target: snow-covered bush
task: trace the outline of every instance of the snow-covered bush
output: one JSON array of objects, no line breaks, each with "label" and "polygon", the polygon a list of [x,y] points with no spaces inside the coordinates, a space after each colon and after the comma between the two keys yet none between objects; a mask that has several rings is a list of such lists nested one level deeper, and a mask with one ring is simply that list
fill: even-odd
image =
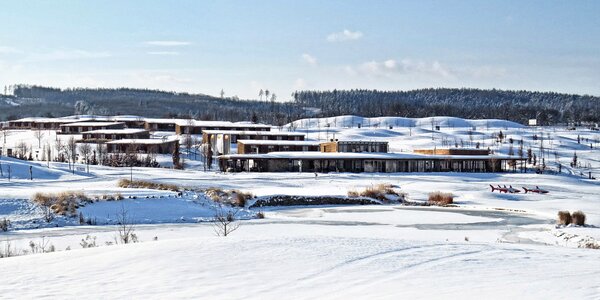
[{"label": "snow-covered bush", "polygon": [[85,239],[81,239],[81,240],[80,244],[82,248],[92,248],[97,247],[96,238],[96,236],[94,236],[86,235]]},{"label": "snow-covered bush", "polygon": [[53,214],[56,214],[66,216],[76,216],[80,201],[89,201],[89,197],[82,192],[76,191],[64,191],[66,192],[54,193],[37,193],[32,197],[32,201],[38,204],[42,209],[44,213],[44,217],[47,222],[49,222],[54,218]]},{"label": "snow-covered bush", "polygon": [[384,202],[393,201],[404,201],[406,195],[404,193],[395,191],[392,184],[379,184],[375,186],[369,187],[362,191],[356,191],[354,190],[348,191],[347,195],[354,198],[359,197],[365,197],[379,200]]},{"label": "snow-covered bush", "polygon": [[428,199],[428,203],[431,205],[443,206],[448,205],[453,203],[453,198],[454,198],[453,194],[437,191],[435,192],[429,193]]}]

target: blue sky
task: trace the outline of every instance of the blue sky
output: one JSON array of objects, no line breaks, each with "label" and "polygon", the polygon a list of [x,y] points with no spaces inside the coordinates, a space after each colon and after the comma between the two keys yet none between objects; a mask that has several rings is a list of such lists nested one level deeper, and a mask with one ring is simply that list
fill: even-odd
[{"label": "blue sky", "polygon": [[278,100],[288,100],[292,91],[299,89],[344,89],[357,88],[401,90],[429,87],[465,87],[537,90],[600,95],[600,1],[64,1],[3,1],[0,6],[0,86],[19,83],[69,87],[133,87],[204,93],[216,96],[222,88],[227,96],[237,95],[242,98],[256,98],[259,89],[269,89],[278,95]]}]

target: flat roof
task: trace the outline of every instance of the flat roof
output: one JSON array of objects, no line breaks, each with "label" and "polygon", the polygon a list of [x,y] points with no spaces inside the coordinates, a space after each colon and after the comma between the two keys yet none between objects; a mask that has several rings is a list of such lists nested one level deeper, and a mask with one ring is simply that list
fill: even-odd
[{"label": "flat roof", "polygon": [[226,127],[237,127],[260,128],[270,128],[272,125],[260,124],[256,124],[244,122],[217,121],[191,120],[193,119],[178,119],[156,118],[145,118],[144,120],[149,123],[166,124],[175,124],[181,126],[193,126],[197,127],[206,126],[210,126],[219,127],[217,126]]},{"label": "flat roof", "polygon": [[355,144],[366,143],[390,143],[387,141],[381,141],[363,140],[336,140],[332,141],[328,140],[330,141],[324,141],[321,143],[351,143]]},{"label": "flat roof", "polygon": [[124,139],[111,141],[106,143],[107,144],[160,144],[172,142],[177,141],[177,139],[171,138],[167,139]]},{"label": "flat roof", "polygon": [[310,146],[319,146],[320,142],[318,141],[301,141],[279,140],[239,140],[238,138],[237,143],[242,143],[246,145],[289,145]]},{"label": "flat roof", "polygon": [[64,124],[61,125],[61,127],[64,126],[107,126],[114,125],[125,124],[121,122],[94,122],[90,121],[88,122],[79,122]]},{"label": "flat roof", "polygon": [[84,134],[95,134],[93,133],[102,134],[127,134],[138,133],[147,132],[149,131],[142,129],[130,128],[127,128],[123,129],[102,129],[87,131],[81,133]]},{"label": "flat roof", "polygon": [[228,130],[204,130],[203,133],[210,134],[225,134],[246,135],[271,135],[292,136],[304,136],[307,134],[303,133],[295,132],[291,132],[257,131],[248,131]]},{"label": "flat roof", "polygon": [[388,153],[366,152],[353,153],[349,152],[329,152],[308,151],[304,152],[273,152],[261,154],[231,154],[218,156],[219,159],[362,159],[385,160],[488,160],[492,159],[505,160],[517,160],[524,159],[517,156],[499,155],[429,155],[414,153]]}]

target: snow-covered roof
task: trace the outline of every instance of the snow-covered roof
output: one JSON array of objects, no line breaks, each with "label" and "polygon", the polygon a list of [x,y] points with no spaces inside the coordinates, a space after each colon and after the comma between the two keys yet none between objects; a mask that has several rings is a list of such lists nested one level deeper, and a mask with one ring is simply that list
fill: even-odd
[{"label": "snow-covered roof", "polygon": [[91,122],[77,122],[73,123],[63,124],[60,126],[99,126],[97,127],[103,126],[107,126],[123,124],[122,122],[95,122],[89,121]]},{"label": "snow-covered roof", "polygon": [[249,131],[229,130],[204,130],[203,133],[210,134],[217,134],[250,135],[267,135],[278,136],[276,135],[283,136],[303,136],[307,135],[305,133],[293,132],[284,132],[262,131]]},{"label": "snow-covered roof", "polygon": [[71,117],[54,118],[42,117],[25,117],[27,118],[23,118],[16,120],[12,120],[9,122],[27,122],[48,123],[59,123],[72,122],[85,121],[89,121],[93,119],[85,118],[87,119],[82,119]]},{"label": "snow-covered roof", "polygon": [[242,143],[248,145],[287,145],[308,146],[317,146],[321,143],[318,141],[302,141],[280,140],[239,140],[238,138],[237,143]]},{"label": "snow-covered roof", "polygon": [[487,160],[492,159],[505,160],[514,159],[523,159],[517,156],[497,155],[429,155],[413,153],[388,153],[366,152],[355,153],[347,152],[328,152],[308,151],[306,152],[273,152],[262,154],[236,154],[222,155],[217,158],[222,159],[363,159],[386,160],[428,160]]},{"label": "snow-covered roof", "polygon": [[128,128],[124,128],[126,129],[104,129],[94,130],[82,132],[84,134],[131,134],[138,133],[147,132],[146,130],[142,129]]},{"label": "snow-covered roof", "polygon": [[119,115],[117,116],[107,117],[111,120],[118,121],[144,121],[144,118],[139,116],[131,115]]},{"label": "snow-covered roof", "polygon": [[176,141],[178,139],[174,138],[168,138],[166,139],[124,139],[111,141],[106,143],[107,144],[153,144],[151,145],[160,144]]},{"label": "snow-covered roof", "polygon": [[217,121],[209,121],[186,119],[178,119],[156,118],[145,118],[144,120],[149,123],[168,124],[175,124],[181,126],[190,126],[200,127],[204,126],[209,127],[237,127],[260,128],[270,128],[270,125],[262,124],[256,124],[244,122]]}]

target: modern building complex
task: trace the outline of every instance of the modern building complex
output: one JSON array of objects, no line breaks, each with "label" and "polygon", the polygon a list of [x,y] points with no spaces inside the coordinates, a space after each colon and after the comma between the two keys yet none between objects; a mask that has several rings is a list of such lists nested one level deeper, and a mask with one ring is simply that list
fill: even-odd
[{"label": "modern building complex", "polygon": [[[358,141],[349,143],[328,142],[320,144],[320,151],[308,152],[283,152],[253,153],[222,155],[218,157],[220,167],[222,171],[235,172],[249,171],[262,172],[498,172],[509,169],[509,165],[523,158],[503,155],[481,154],[480,151],[464,152],[460,155],[452,154],[425,154],[416,152],[412,153],[387,153],[387,142],[376,142]],[[446,149],[451,153],[450,149]]]}]

